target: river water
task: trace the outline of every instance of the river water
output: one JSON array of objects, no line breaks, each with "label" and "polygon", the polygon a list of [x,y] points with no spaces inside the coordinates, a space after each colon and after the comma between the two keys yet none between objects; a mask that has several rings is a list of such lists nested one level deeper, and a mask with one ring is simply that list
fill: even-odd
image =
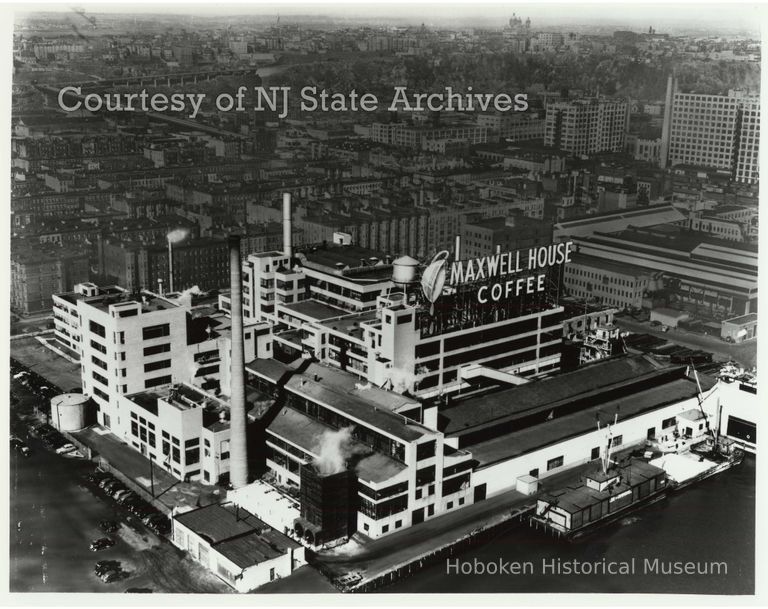
[{"label": "river water", "polygon": [[[508,530],[484,545],[472,548],[452,559],[452,564],[442,561],[383,590],[392,593],[500,593],[654,593],[753,594],[755,585],[754,559],[755,551],[755,458],[749,455],[740,466],[675,494],[593,534],[590,538],[569,543],[549,538],[526,527]],[[477,574],[482,570],[503,569],[506,562],[509,572],[517,562],[520,574]],[[574,570],[587,571],[592,564],[593,574],[566,573],[566,563]],[[674,562],[694,565],[678,564],[678,571],[667,574],[661,572]],[[610,574],[606,572],[630,568],[634,558],[634,573]],[[558,574],[552,566],[558,559],[563,568]],[[686,573],[685,569],[698,571],[705,570],[710,573]]]}]

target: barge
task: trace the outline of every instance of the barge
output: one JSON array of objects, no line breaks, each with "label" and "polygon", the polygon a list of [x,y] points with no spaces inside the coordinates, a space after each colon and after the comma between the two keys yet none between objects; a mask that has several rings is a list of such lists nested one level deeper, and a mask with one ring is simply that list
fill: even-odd
[{"label": "barge", "polygon": [[636,510],[662,499],[668,491],[668,477],[663,469],[648,462],[631,456],[618,463],[610,459],[610,451],[613,444],[610,424],[607,428],[607,441],[601,459],[601,466],[586,474],[581,483],[544,493],[538,498],[535,512],[531,517],[532,526],[540,527],[566,539],[574,539],[619,519]]},{"label": "barge", "polygon": [[547,493],[538,498],[535,514],[531,518],[533,526],[539,526],[567,539],[573,539],[624,517],[634,511],[664,498],[668,489],[668,480],[664,470],[643,460],[631,457],[623,464],[603,471],[599,470],[586,475],[583,483]]}]

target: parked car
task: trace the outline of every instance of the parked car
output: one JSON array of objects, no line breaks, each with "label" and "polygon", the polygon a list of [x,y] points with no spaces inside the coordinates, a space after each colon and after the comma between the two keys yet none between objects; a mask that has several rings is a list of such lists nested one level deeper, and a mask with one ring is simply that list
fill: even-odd
[{"label": "parked car", "polygon": [[100,481],[98,484],[99,487],[105,490],[107,489],[107,487],[113,484],[118,482],[114,477],[110,476],[108,476]]},{"label": "parked car", "polygon": [[90,551],[98,551],[114,546],[116,542],[112,539],[107,537],[103,537],[92,541],[89,547]]},{"label": "parked car", "polygon": [[166,518],[162,514],[156,513],[152,513],[142,517],[142,524],[149,525],[154,522],[162,518]]},{"label": "parked car", "polygon": [[112,496],[118,503],[122,503],[123,498],[129,497],[133,495],[132,491],[127,489],[123,489],[115,492]]},{"label": "parked car", "polygon": [[142,505],[134,506],[131,510],[133,514],[140,518],[143,518],[154,513],[155,509],[149,505],[144,504]]},{"label": "parked car", "polygon": [[23,441],[16,437],[12,437],[10,444],[11,448],[23,456],[28,457],[31,453],[30,449]]},{"label": "parked car", "polygon": [[104,583],[111,583],[120,579],[124,576],[124,572],[120,570],[109,570],[101,575],[100,578]]},{"label": "parked car", "polygon": [[160,520],[156,521],[150,524],[148,528],[155,533],[159,535],[166,535],[170,532],[171,528],[169,520],[167,518]]},{"label": "parked car", "polygon": [[99,577],[105,573],[111,570],[121,570],[121,565],[120,561],[114,560],[102,560],[95,563],[94,568],[94,573]]},{"label": "parked car", "polygon": [[120,525],[116,522],[111,520],[102,520],[99,524],[99,528],[106,533],[112,533],[118,530]]},{"label": "parked car", "polygon": [[57,448],[56,449],[56,453],[61,455],[67,453],[77,450],[76,446],[70,443],[66,443],[61,446]]},{"label": "parked car", "polygon": [[107,494],[112,495],[119,490],[125,489],[125,487],[120,481],[116,480],[110,480],[103,488]]}]

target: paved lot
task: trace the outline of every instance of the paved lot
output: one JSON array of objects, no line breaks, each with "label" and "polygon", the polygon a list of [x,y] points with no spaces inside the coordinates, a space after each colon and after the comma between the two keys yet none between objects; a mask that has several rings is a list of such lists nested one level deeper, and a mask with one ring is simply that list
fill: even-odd
[{"label": "paved lot", "polygon": [[10,341],[10,356],[22,364],[44,377],[64,391],[81,386],[80,365],[71,363],[44,346],[33,337],[26,337]]},{"label": "paved lot", "polygon": [[95,426],[72,434],[76,438],[93,449],[113,467],[135,481],[149,492],[152,492],[152,481],[154,481],[154,496],[169,508],[184,505],[195,507],[221,501],[225,493],[216,487],[194,482],[181,482],[156,464],[152,465],[152,472],[150,476],[150,461],[138,452],[119,440],[116,436],[100,426]]},{"label": "paved lot", "polygon": [[[228,593],[232,590],[217,578],[192,561],[168,542],[151,533],[131,515],[91,486],[83,483],[80,477],[94,466],[84,460],[70,459],[56,455],[34,439],[28,439],[33,454],[26,459],[14,452],[10,455],[10,494],[9,523],[10,527],[9,586],[11,592],[123,592],[130,588],[148,588],[155,592],[180,593]],[[118,560],[127,574],[124,579],[110,584],[102,583],[93,573],[94,562],[105,559]],[[90,541],[103,536],[97,525],[103,518],[121,522],[120,530],[110,536],[117,541],[115,546],[99,552],[91,552],[88,548]],[[17,422],[11,429],[23,433]]]},{"label": "paved lot", "polygon": [[755,339],[739,344],[728,343],[717,337],[690,332],[680,329],[671,329],[667,332],[663,332],[657,327],[651,326],[646,322],[641,322],[625,317],[617,317],[613,320],[618,327],[637,333],[646,333],[692,349],[699,349],[711,352],[720,360],[725,361],[732,359],[736,361],[745,368],[750,369],[756,366],[757,356],[757,344]]}]

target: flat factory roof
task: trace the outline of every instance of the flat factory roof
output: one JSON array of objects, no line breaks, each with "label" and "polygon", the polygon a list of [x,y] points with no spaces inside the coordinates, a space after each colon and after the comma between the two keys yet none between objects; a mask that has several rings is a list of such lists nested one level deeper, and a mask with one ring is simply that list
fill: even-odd
[{"label": "flat factory roof", "polygon": [[512,417],[526,411],[544,407],[553,407],[565,400],[573,400],[579,397],[604,390],[608,387],[635,380],[638,376],[650,374],[658,371],[656,365],[641,356],[614,359],[588,366],[547,379],[535,381],[506,390],[454,402],[454,405],[439,413],[449,421],[443,430],[446,435],[457,434],[485,424]]},{"label": "flat factory roof", "polygon": [[318,364],[311,364],[304,374],[296,374],[285,384],[288,390],[308,397],[337,410],[374,428],[405,442],[413,442],[430,431],[421,425],[393,412],[395,408],[411,401],[397,394],[372,387],[368,389],[355,389],[355,384],[360,382],[353,375]]},{"label": "flat factory roof", "polygon": [[527,453],[595,430],[597,417],[602,415],[604,423],[612,422],[616,413],[620,422],[663,405],[678,402],[696,396],[698,391],[694,379],[679,378],[661,386],[651,388],[632,395],[600,404],[486,441],[464,447],[470,451],[481,467],[522,455]]},{"label": "flat factory roof", "polygon": [[307,300],[291,304],[281,304],[279,308],[292,312],[309,317],[315,321],[321,321],[341,316],[348,315],[349,311],[312,299]]}]

